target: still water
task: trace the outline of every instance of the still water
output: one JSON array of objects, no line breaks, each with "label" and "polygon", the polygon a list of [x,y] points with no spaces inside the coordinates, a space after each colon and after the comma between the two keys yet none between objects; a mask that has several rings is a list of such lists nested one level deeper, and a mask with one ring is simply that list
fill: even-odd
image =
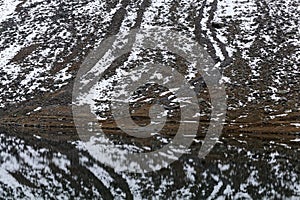
[{"label": "still water", "polygon": [[[138,174],[126,172],[117,172],[112,168],[107,166],[100,161],[95,160],[84,148],[74,130],[10,129],[3,128],[0,132],[0,197],[4,199],[10,198],[17,199],[34,199],[38,198],[55,199],[83,198],[88,199],[225,199],[300,199],[300,163],[298,159],[300,155],[300,140],[294,139],[298,136],[289,137],[278,135],[270,138],[260,137],[253,134],[238,134],[223,136],[210,153],[204,160],[197,157],[201,142],[195,140],[188,154],[183,155],[179,160],[174,162],[170,166],[159,171],[142,174]],[[115,140],[123,140],[125,144],[131,141],[117,136],[110,136]]]}]

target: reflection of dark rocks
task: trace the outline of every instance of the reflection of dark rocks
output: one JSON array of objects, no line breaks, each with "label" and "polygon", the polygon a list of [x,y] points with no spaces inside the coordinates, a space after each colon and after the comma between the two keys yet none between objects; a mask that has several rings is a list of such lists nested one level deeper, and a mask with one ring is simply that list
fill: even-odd
[{"label": "reflection of dark rocks", "polygon": [[[104,198],[113,198],[109,188],[108,188],[89,170],[80,164],[80,155],[86,157],[92,165],[96,163],[89,155],[84,152],[81,153],[69,143],[73,140],[72,136],[68,138],[68,142],[57,135],[57,129],[52,134],[49,129],[44,132],[38,133],[41,136],[32,136],[35,130],[31,130],[23,129],[25,132],[18,128],[16,132],[10,129],[9,132],[1,128],[1,143],[7,146],[1,149],[5,156],[0,161],[1,168],[6,168],[9,172],[20,184],[21,190],[3,185],[2,179],[0,180],[1,188],[0,192],[2,197],[22,197],[22,194],[28,197],[30,193],[37,197],[49,198],[52,195],[58,194],[64,197],[72,197],[95,198],[101,196]],[[112,183],[110,187],[114,187],[118,188],[124,192],[128,198],[131,197],[128,186],[120,176],[116,174],[112,174],[112,176],[118,184]],[[9,164],[15,156],[17,160],[16,166],[10,166]],[[76,135],[75,130],[70,130],[70,135]],[[104,169],[109,173],[114,173],[110,168]],[[46,137],[49,133],[54,135],[50,138]],[[31,167],[30,158],[35,164]],[[39,165],[45,166],[39,170]],[[69,163],[66,166],[62,163]],[[28,158],[23,156],[28,154]],[[60,160],[61,164],[55,160]],[[6,162],[6,167],[2,166]],[[23,134],[19,139],[19,135]],[[13,170],[18,167],[18,170]],[[65,137],[69,134],[65,134]]]},{"label": "reflection of dark rocks", "polygon": [[[299,186],[300,182],[299,175],[297,144],[279,138],[270,140],[265,138],[257,138],[250,134],[238,137],[222,138],[211,153],[204,159],[197,158],[200,144],[194,143],[191,149],[191,154],[185,155],[171,165],[168,169],[164,169],[154,173],[141,174],[118,173],[97,161],[86,152],[75,145],[77,140],[70,137],[65,140],[61,139],[57,140],[59,130],[45,130],[44,132],[39,129],[21,129],[11,130],[1,129],[1,149],[0,167],[1,171],[0,182],[0,188],[1,197],[36,197],[49,198],[53,195],[66,198],[78,197],[85,198],[97,198],[101,197],[107,199],[122,197],[129,199],[136,197],[148,198],[152,196],[163,199],[168,198],[176,198],[201,199],[211,197],[226,197],[232,199],[236,199],[244,197],[259,198],[263,196],[268,198],[279,197],[283,199],[299,196]],[[5,183],[2,178],[6,171],[15,182]],[[119,141],[130,144],[129,140],[119,138]],[[74,135],[73,129],[64,135]],[[20,184],[15,188],[10,184]],[[285,142],[289,148],[281,145]],[[52,133],[52,137],[46,136]],[[180,190],[182,193],[175,192]],[[165,191],[160,193],[157,191]]]},{"label": "reflection of dark rocks", "polygon": [[218,29],[225,27],[223,26],[225,25],[219,22],[212,22],[212,27]]}]

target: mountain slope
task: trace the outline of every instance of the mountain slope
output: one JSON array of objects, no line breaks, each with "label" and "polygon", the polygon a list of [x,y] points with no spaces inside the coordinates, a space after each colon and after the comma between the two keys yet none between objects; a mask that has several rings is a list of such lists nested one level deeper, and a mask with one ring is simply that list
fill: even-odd
[{"label": "mountain slope", "polygon": [[[73,82],[80,65],[89,52],[103,40],[112,35],[126,35],[130,29],[158,26],[169,27],[189,35],[206,48],[224,77],[228,99],[228,108],[227,121],[229,129],[243,129],[247,131],[261,131],[263,123],[277,127],[281,132],[285,130],[279,127],[285,127],[289,130],[297,131],[296,127],[289,124],[299,121],[299,58],[299,4],[295,1],[285,1],[277,0],[272,2],[251,0],[243,1],[221,1],[215,0],[191,1],[154,1],[146,0],[133,2],[128,0],[114,1],[30,1],[3,1],[0,6],[4,13],[1,18],[0,61],[1,80],[0,85],[0,100],[2,123],[7,124],[42,124],[45,120],[45,126],[72,126],[71,97]],[[57,122],[56,116],[65,119]],[[41,107],[39,111],[34,111],[37,107]]]}]

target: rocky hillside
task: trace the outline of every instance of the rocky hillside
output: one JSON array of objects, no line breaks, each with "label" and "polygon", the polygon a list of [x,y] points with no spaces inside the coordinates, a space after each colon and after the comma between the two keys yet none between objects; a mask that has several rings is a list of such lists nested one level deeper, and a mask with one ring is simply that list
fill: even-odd
[{"label": "rocky hillside", "polygon": [[[77,71],[87,54],[103,40],[113,35],[125,35],[132,29],[158,26],[170,28],[188,35],[204,46],[214,60],[216,65],[222,73],[227,95],[228,106],[225,130],[255,132],[292,132],[297,131],[300,111],[299,102],[300,75],[299,66],[300,50],[299,33],[299,2],[291,0],[287,1],[279,0],[272,1],[244,0],[203,0],[199,1],[149,0],[132,1],[128,0],[100,1],[91,0],[77,1],[3,0],[0,4],[1,15],[0,20],[0,71],[1,75],[0,90],[1,124],[36,126],[60,126],[73,127],[71,106],[72,88]],[[147,116],[143,111],[133,114],[136,118]]]}]

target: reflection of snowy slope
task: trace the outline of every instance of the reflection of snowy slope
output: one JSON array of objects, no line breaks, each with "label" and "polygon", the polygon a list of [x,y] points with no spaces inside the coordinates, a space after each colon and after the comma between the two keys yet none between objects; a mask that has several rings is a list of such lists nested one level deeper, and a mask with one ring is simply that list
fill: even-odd
[{"label": "reflection of snowy slope", "polygon": [[[99,197],[106,198],[128,198],[132,195],[136,198],[146,198],[153,196],[160,198],[193,198],[197,197],[214,199],[218,197],[239,198],[245,197],[256,198],[282,198],[299,196],[299,168],[294,167],[297,162],[297,157],[294,152],[294,147],[280,147],[279,143],[273,143],[263,150],[258,146],[254,149],[247,147],[254,144],[250,142],[246,145],[246,141],[238,140],[223,140],[227,145],[220,142],[210,158],[204,162],[191,155],[186,156],[179,162],[172,164],[172,168],[159,171],[160,176],[154,173],[140,175],[138,174],[116,173],[111,169],[96,161],[86,153],[81,142],[67,143],[49,141],[43,145],[40,137],[36,136],[29,139],[21,139],[15,136],[0,134],[0,149],[0,191],[1,197],[28,198],[36,198],[40,197],[62,199],[73,197],[92,198]],[[268,151],[269,153],[264,155],[256,151]],[[241,144],[237,148],[236,142]]]}]

